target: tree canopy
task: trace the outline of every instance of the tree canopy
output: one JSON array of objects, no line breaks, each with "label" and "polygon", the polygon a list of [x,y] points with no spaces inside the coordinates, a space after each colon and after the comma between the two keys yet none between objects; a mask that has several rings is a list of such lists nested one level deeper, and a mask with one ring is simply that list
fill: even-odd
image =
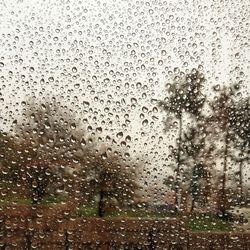
[{"label": "tree canopy", "polygon": [[111,203],[113,199],[119,206],[124,205],[126,206],[133,202],[136,196],[136,191],[138,188],[137,180],[138,166],[128,164],[118,155],[108,153],[101,154],[97,153],[92,155],[88,157],[88,160],[84,168],[80,169],[79,170],[80,183],[81,187],[81,192],[86,195],[88,200],[93,202],[95,198],[99,201],[97,202],[98,216],[103,217],[105,213],[105,204]]},{"label": "tree canopy", "polygon": [[[7,136],[0,139],[8,144],[12,153],[8,160],[7,156],[9,151],[4,148],[2,157],[5,161],[7,173],[4,178],[12,181],[10,182],[23,187],[27,190],[27,194],[31,199],[34,204],[40,203],[46,195],[54,195],[57,189],[63,190],[69,194],[76,195],[77,190],[70,190],[73,186],[77,189],[79,185],[81,190],[81,195],[87,197],[88,201],[96,199],[99,195],[99,214],[101,217],[104,213],[104,203],[113,199],[118,203],[123,205],[133,201],[137,187],[136,180],[136,171],[132,162],[130,166],[118,153],[114,154],[102,154],[96,145],[86,143],[90,137],[86,132],[79,118],[68,108],[54,98],[45,102],[41,101],[27,100],[24,105],[22,115],[20,120],[16,121],[12,137]],[[9,139],[14,137],[14,141]]]}]

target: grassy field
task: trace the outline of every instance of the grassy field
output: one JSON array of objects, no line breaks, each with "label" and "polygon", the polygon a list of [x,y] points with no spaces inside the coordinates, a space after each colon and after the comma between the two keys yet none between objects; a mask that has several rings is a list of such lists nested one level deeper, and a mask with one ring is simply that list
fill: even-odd
[{"label": "grassy field", "polygon": [[[188,216],[183,216],[179,214],[163,213],[159,213],[140,209],[142,210],[132,210],[120,211],[106,212],[105,218],[137,218],[156,219],[177,218],[182,220],[186,222],[187,228],[191,231],[207,231],[216,232],[214,231],[227,232],[232,231],[233,229],[232,225],[218,218],[205,215],[195,216],[190,215]],[[76,210],[77,215],[81,217],[97,217],[97,210],[94,208],[86,207],[82,206]]]},{"label": "grassy field", "polygon": [[[173,214],[169,214],[157,212],[149,211],[151,210],[140,209],[134,210],[136,209],[126,210],[108,211],[105,213],[105,217],[108,218],[150,218],[154,219],[161,218],[169,217],[173,217]],[[82,206],[76,209],[76,211],[77,215],[81,217],[97,217],[97,209],[95,208]]]},{"label": "grassy field", "polygon": [[[5,197],[0,199],[0,205],[20,204],[23,205],[30,205],[32,204],[32,200],[29,198],[22,197],[18,197],[12,196],[14,197]],[[56,203],[60,203],[64,201],[64,198],[60,196],[55,197],[47,196],[46,198],[45,196],[41,203],[43,205]]]},{"label": "grassy field", "polygon": [[198,216],[191,216],[187,217],[186,222],[187,228],[192,231],[211,231],[211,232],[215,231],[219,231],[228,232],[233,230],[233,229],[232,225],[218,218],[214,218],[210,216],[202,215]]},{"label": "grassy field", "polygon": [[[186,223],[187,229],[194,231],[212,231],[210,232],[219,231],[228,232],[233,230],[233,226],[230,224],[218,218],[206,215],[190,215],[186,216],[169,212],[156,212],[145,209],[139,208],[137,209],[115,210],[109,211],[111,210],[106,211],[105,218],[120,218],[124,219],[135,218],[151,219],[155,220],[159,219],[176,218],[180,219]],[[32,203],[31,199],[27,198],[15,197],[7,197],[0,199],[0,205],[9,205],[14,204],[31,205]],[[81,206],[75,209],[76,215],[80,217],[98,217],[97,209],[94,207]],[[43,199],[41,203],[42,205],[59,204],[64,201],[64,198],[60,196],[48,196]]]},{"label": "grassy field", "polygon": [[31,204],[31,199],[18,197],[4,197],[6,198],[1,198],[0,201],[0,205],[4,205],[17,204],[27,205]]}]

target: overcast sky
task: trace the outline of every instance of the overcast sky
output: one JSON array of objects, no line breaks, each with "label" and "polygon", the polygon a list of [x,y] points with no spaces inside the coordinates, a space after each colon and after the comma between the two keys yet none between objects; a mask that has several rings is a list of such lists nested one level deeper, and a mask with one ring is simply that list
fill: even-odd
[{"label": "overcast sky", "polygon": [[80,116],[88,119],[88,124],[92,126],[94,132],[97,127],[104,128],[101,136],[114,135],[122,131],[124,135],[122,139],[117,138],[118,144],[129,134],[132,139],[131,146],[136,151],[131,155],[138,155],[150,159],[151,167],[155,167],[159,173],[164,172],[169,142],[173,141],[174,137],[164,135],[162,121],[164,114],[160,113],[154,100],[165,98],[164,85],[171,79],[170,72],[177,67],[184,71],[202,65],[207,81],[206,90],[215,84],[230,84],[242,80],[249,85],[250,73],[249,65],[250,51],[249,0],[213,1],[209,0],[193,1],[175,0],[159,1],[126,1],[119,0],[93,1],[89,0],[75,1],[3,0],[0,3],[0,65],[1,119],[2,129],[6,129],[6,123],[11,122],[20,109],[20,103],[28,96],[54,95],[63,97],[66,105],[76,105]]}]

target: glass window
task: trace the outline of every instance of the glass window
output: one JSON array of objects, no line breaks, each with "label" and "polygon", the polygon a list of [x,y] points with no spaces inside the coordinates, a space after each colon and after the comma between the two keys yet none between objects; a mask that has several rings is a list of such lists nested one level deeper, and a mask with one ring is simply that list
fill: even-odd
[{"label": "glass window", "polygon": [[0,232],[0,249],[11,249],[246,249],[250,248],[250,195],[249,191],[250,123],[249,67],[250,45],[249,3],[245,0],[202,1],[171,0],[167,1],[107,0],[100,1],[64,0],[57,1],[45,0],[14,0],[0,2]]}]

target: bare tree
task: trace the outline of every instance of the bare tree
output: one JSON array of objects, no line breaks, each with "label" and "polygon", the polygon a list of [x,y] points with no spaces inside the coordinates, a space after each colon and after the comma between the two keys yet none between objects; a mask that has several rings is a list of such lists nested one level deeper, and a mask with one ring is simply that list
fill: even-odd
[{"label": "bare tree", "polygon": [[243,200],[243,192],[244,188],[243,177],[243,166],[245,162],[249,162],[250,150],[250,98],[248,97],[241,100],[234,106],[232,111],[234,115],[234,119],[232,121],[232,126],[237,136],[237,140],[236,141],[237,145],[236,146],[240,152],[238,156],[232,155],[233,160],[239,164],[239,170],[237,173],[239,181],[240,195],[241,199],[241,203],[244,204]]},{"label": "bare tree", "polygon": [[222,213],[222,217],[226,213],[226,209],[225,205],[227,202],[226,188],[228,169],[228,161],[231,154],[230,150],[230,146],[235,147],[234,141],[235,137],[235,132],[233,128],[233,124],[235,123],[235,107],[237,99],[236,96],[236,89],[229,87],[224,87],[218,91],[218,95],[216,95],[214,100],[210,102],[210,106],[212,111],[212,113],[208,120],[212,126],[215,137],[217,136],[218,139],[222,138],[223,150],[218,152],[219,154],[222,153],[223,157],[223,166],[222,185],[221,189],[222,197],[219,207]]},{"label": "bare tree", "polygon": [[204,194],[209,194],[209,189],[211,192],[211,182],[210,182],[213,163],[212,154],[215,148],[212,142],[209,138],[209,133],[206,128],[206,121],[205,117],[196,124],[190,127],[184,134],[182,149],[183,155],[183,162],[187,167],[186,171],[184,171],[184,176],[185,174],[187,180],[190,180],[189,191],[191,195],[192,199],[191,208],[191,213],[195,207],[195,203],[196,203],[202,195],[205,199]]},{"label": "bare tree", "polygon": [[179,207],[181,203],[181,198],[179,198],[180,180],[180,170],[182,162],[181,154],[182,149],[183,129],[183,117],[185,113],[195,117],[199,116],[202,110],[202,108],[205,102],[205,97],[202,92],[202,87],[205,81],[204,75],[194,68],[189,74],[181,74],[177,76],[172,84],[167,84],[167,88],[168,96],[164,100],[159,102],[159,106],[163,108],[166,113],[174,117],[169,116],[165,123],[166,127],[168,127],[170,121],[173,122],[174,118],[178,120],[178,126],[177,149],[175,155],[176,162],[177,166],[175,172],[176,174],[174,188],[175,186],[176,202],[177,206]]}]

